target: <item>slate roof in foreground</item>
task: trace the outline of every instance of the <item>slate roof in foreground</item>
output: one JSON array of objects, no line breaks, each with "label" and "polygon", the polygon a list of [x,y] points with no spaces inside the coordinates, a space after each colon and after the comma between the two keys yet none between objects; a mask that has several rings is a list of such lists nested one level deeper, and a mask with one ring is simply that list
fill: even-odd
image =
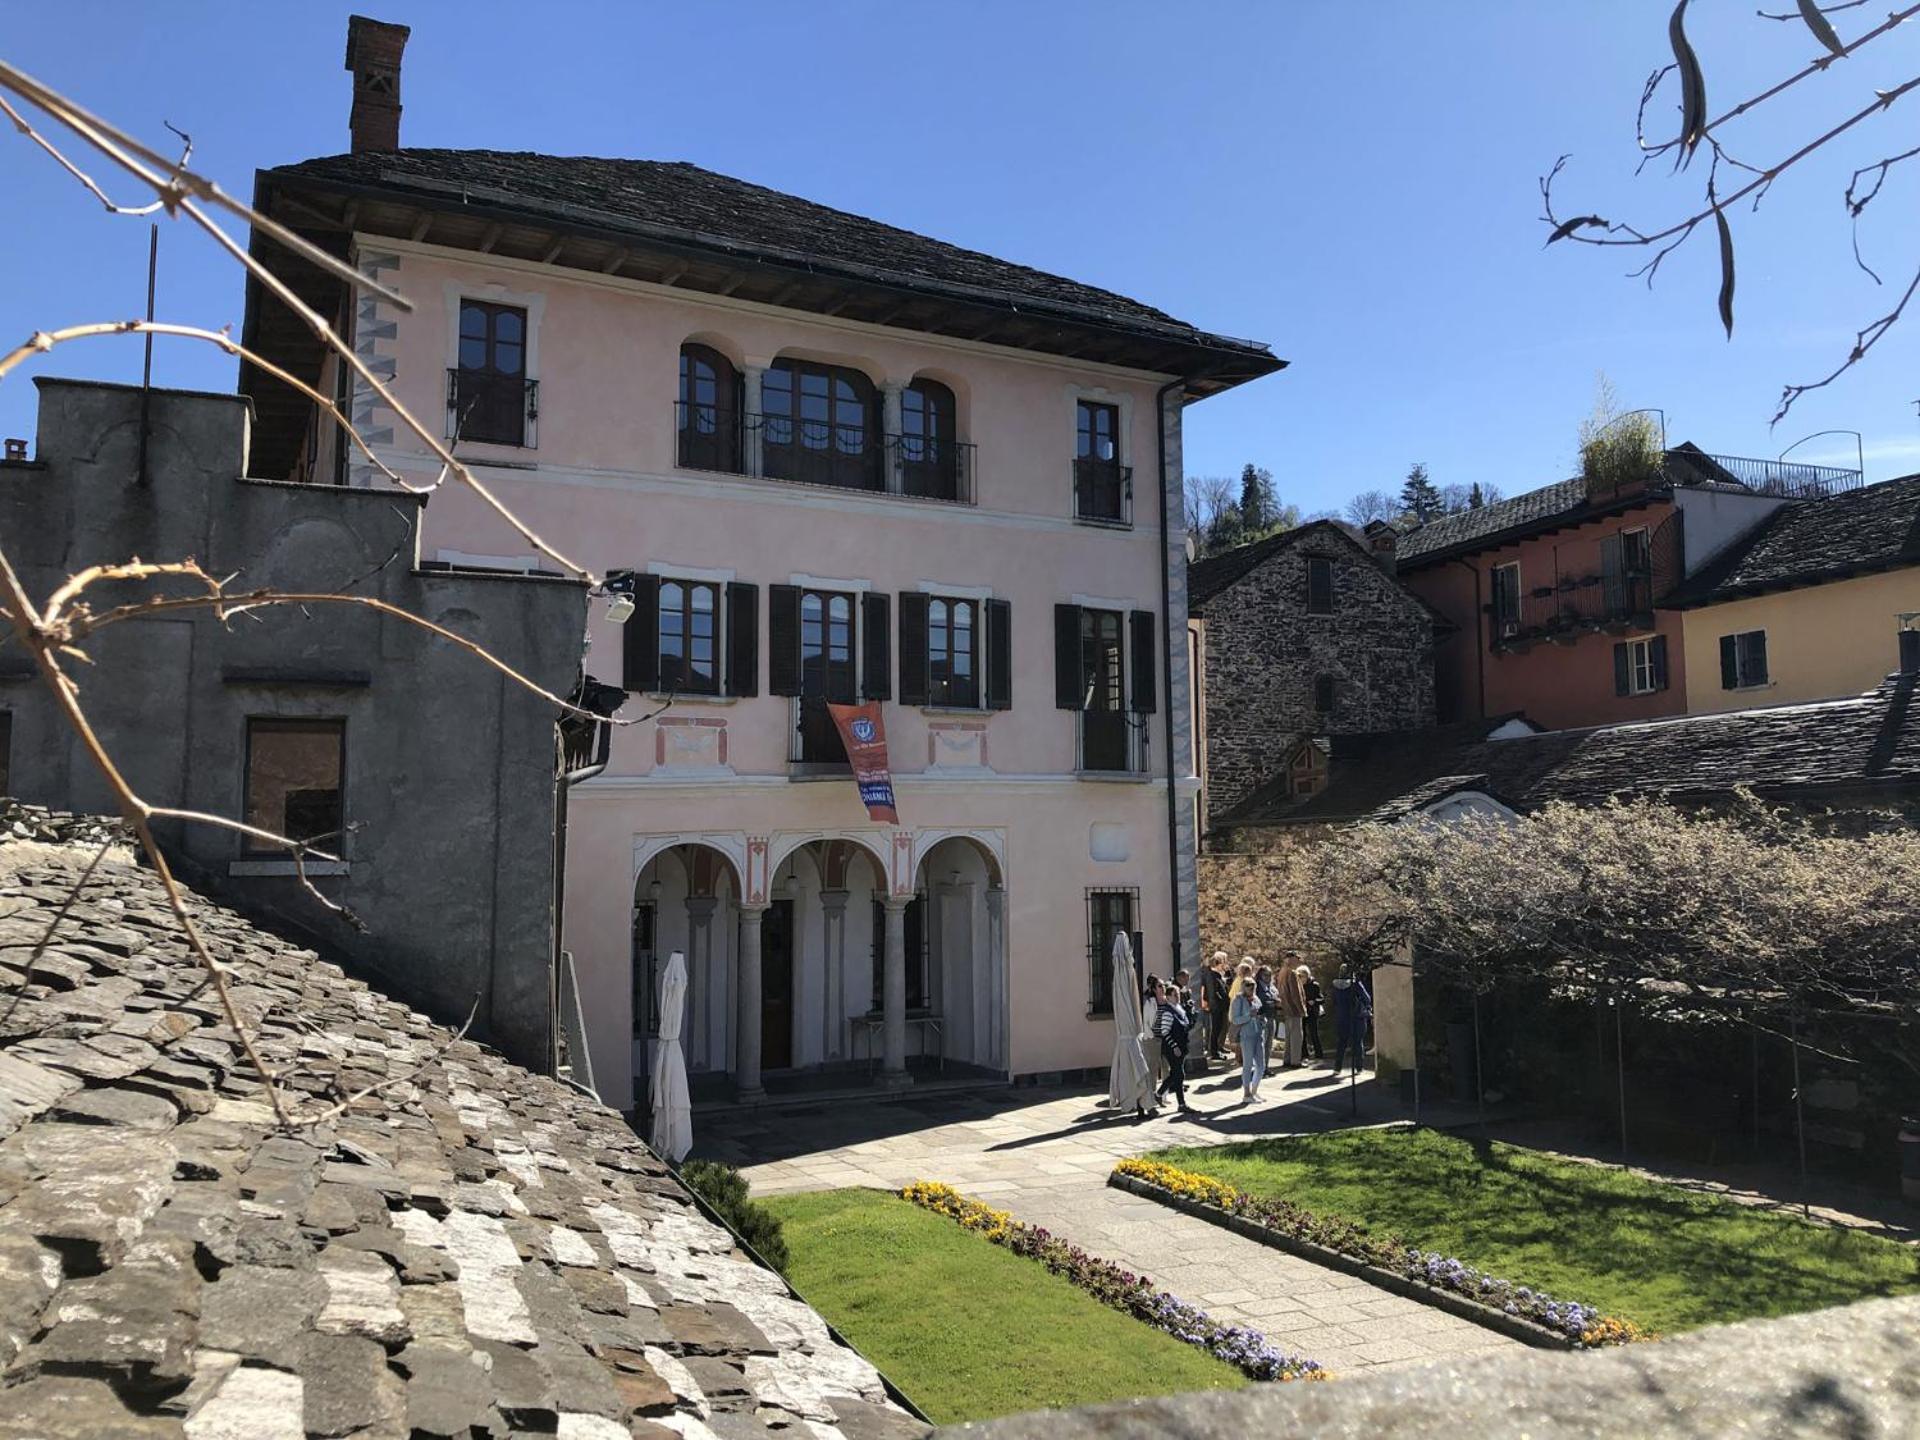
[{"label": "slate roof in foreground", "polygon": [[894,1440],[924,1429],[889,1401],[882,1379],[776,1277],[743,1255],[611,1109],[463,1040],[300,949],[197,897],[190,903],[266,1056],[304,1116],[381,1081],[392,1086],[335,1119],[279,1129],[151,875],[119,848],[104,857],[29,976],[24,962],[99,847],[6,837],[0,826],[0,1437],[389,1437],[544,1433],[580,1439],[729,1440],[784,1434],[799,1440]]},{"label": "slate roof in foreground", "polygon": [[1556,800],[1595,805],[1614,797],[1650,796],[1684,800],[1724,794],[1742,786],[1779,798],[1850,792],[1894,796],[1920,792],[1920,695],[1915,678],[1894,676],[1859,696],[1814,703],[1487,739],[1503,716],[1431,729],[1330,737],[1329,784],[1304,802],[1289,798],[1283,780],[1261,788],[1216,822],[1213,828],[1400,819],[1451,794],[1471,790],[1487,794],[1512,809],[1525,810]]}]

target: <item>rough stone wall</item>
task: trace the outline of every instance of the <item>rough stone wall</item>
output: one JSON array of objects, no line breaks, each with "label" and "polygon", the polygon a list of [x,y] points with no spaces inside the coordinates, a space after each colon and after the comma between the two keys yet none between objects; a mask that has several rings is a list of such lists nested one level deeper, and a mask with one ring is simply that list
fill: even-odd
[{"label": "rough stone wall", "polygon": [[[134,788],[153,804],[239,818],[243,810],[247,721],[251,716],[344,720],[344,861],[314,883],[360,919],[362,931],[317,904],[281,859],[244,855],[235,833],[176,821],[155,828],[197,885],[301,935],[444,1021],[459,1024],[478,1001],[476,1032],[525,1064],[543,1066],[548,1028],[555,772],[553,709],[456,646],[406,622],[355,606],[274,607],[223,624],[207,610],[189,610],[116,624],[86,640],[92,665],[76,667],[88,716]],[[545,688],[566,694],[578,673],[586,607],[583,587],[554,579],[423,572],[416,568],[420,498],[390,491],[264,482],[244,478],[251,407],[242,397],[153,392],[149,485],[135,483],[141,393],[135,388],[42,379],[36,461],[0,465],[0,531],[31,595],[42,598],[79,566],[115,560],[193,558],[236,589],[372,595],[474,640]],[[88,814],[114,809],[112,794],[18,654],[0,657],[0,709],[11,713],[11,784],[20,800]],[[151,594],[149,586],[90,589],[95,609]]]},{"label": "rough stone wall", "polygon": [[[1434,616],[1371,557],[1337,531],[1321,528],[1286,546],[1205,603],[1207,803],[1209,821],[1282,772],[1296,744],[1309,737],[1423,727],[1434,724]],[[1306,612],[1308,558],[1327,557],[1334,566],[1334,614],[1313,616]],[[1324,674],[1334,679],[1332,710],[1315,710],[1315,680]]]}]

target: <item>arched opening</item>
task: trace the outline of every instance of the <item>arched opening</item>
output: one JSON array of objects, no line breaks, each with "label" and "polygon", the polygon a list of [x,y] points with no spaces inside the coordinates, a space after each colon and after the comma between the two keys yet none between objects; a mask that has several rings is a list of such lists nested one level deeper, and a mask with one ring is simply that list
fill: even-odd
[{"label": "arched opening", "polygon": [[688,342],[681,347],[676,425],[678,437],[678,463],[681,468],[742,474],[742,425],[741,382],[738,370],[729,359],[709,345]]},{"label": "arched opening", "polygon": [[908,495],[948,500],[963,500],[963,451],[958,432],[958,408],[954,393],[944,382],[920,376],[902,391],[899,448],[902,491]]},{"label": "arched opening", "polygon": [[938,1023],[935,1051],[945,1067],[963,1066],[997,1074],[1006,1071],[1008,1002],[1006,964],[1004,891],[1001,866],[989,847],[973,836],[957,835],[940,839],[925,852],[917,871],[917,893],[909,912],[909,1016],[913,1015],[913,907],[920,907],[924,1008]]},{"label": "arched opening", "polygon": [[636,1104],[644,1106],[643,1090],[651,1070],[652,1046],[658,1035],[660,981],[668,958],[677,950],[684,955],[689,973],[681,1035],[690,1075],[724,1076],[731,1069],[733,1039],[732,1000],[738,953],[739,881],[732,862],[720,849],[700,843],[681,843],[659,851],[642,866],[635,880],[632,909],[630,963],[630,1016]]},{"label": "arched opening", "polygon": [[762,378],[762,439],[764,472],[771,478],[878,492],[885,487],[878,393],[870,377],[853,368],[789,357],[774,361]]}]

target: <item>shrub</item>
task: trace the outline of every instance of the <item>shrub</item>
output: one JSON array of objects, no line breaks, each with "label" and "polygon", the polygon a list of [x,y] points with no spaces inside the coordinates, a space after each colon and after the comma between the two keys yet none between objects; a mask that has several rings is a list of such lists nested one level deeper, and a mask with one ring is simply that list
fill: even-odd
[{"label": "shrub", "polygon": [[744,1243],[775,1269],[783,1273],[787,1270],[790,1259],[780,1220],[769,1210],[751,1201],[747,1182],[734,1167],[713,1161],[696,1160],[685,1163],[680,1172],[681,1181],[703,1199]]}]

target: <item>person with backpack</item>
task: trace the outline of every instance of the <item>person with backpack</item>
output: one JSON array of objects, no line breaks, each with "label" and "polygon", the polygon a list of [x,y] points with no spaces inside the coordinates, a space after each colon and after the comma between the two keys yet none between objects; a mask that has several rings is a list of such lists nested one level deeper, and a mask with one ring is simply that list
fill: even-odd
[{"label": "person with backpack", "polygon": [[1192,1022],[1180,990],[1156,980],[1154,986],[1158,1006],[1155,1022],[1155,1033],[1160,1041],[1162,1057],[1167,1068],[1166,1075],[1156,1092],[1156,1100],[1172,1094],[1182,1115],[1189,1112],[1185,1082],[1185,1063],[1190,1045]]},{"label": "person with backpack", "polygon": [[1334,1019],[1336,1035],[1336,1047],[1333,1070],[1336,1074],[1340,1073],[1351,1049],[1353,1071],[1357,1072],[1363,1067],[1367,1040],[1367,1033],[1372,1011],[1371,996],[1361,976],[1349,966],[1343,965],[1339,976],[1333,981]]}]

